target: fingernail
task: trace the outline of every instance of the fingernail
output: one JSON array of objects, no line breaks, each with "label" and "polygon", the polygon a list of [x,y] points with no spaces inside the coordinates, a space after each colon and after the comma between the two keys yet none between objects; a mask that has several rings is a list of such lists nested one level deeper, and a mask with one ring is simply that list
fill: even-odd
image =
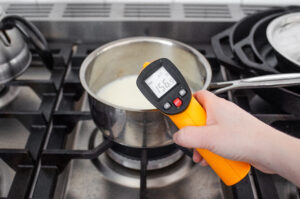
[{"label": "fingernail", "polygon": [[197,162],[196,157],[193,157],[193,160],[196,164]]},{"label": "fingernail", "polygon": [[199,162],[199,158],[197,156],[193,156],[193,160],[196,164],[197,163]]}]

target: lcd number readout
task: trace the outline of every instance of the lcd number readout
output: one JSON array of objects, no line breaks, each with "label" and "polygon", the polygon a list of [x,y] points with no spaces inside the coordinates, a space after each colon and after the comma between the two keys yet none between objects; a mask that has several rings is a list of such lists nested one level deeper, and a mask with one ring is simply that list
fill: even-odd
[{"label": "lcd number readout", "polygon": [[171,88],[175,86],[177,82],[175,80],[167,71],[164,67],[161,67],[155,72],[145,80],[146,83],[158,98],[162,97],[164,94],[168,92]]}]

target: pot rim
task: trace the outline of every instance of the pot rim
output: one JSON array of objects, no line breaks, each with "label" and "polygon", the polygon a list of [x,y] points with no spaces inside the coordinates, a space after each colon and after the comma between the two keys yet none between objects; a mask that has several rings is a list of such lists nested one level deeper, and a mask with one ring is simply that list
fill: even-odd
[{"label": "pot rim", "polygon": [[198,61],[203,64],[203,66],[206,72],[206,76],[204,84],[201,90],[206,90],[211,82],[212,74],[211,68],[209,63],[205,57],[198,51],[194,48],[188,45],[178,41],[170,39],[159,37],[148,37],[142,36],[140,37],[130,37],[113,41],[99,47],[89,54],[84,60],[81,65],[79,75],[80,80],[81,84],[87,93],[95,99],[100,102],[115,108],[130,111],[140,112],[157,111],[157,109],[139,109],[127,107],[120,106],[109,102],[105,100],[100,98],[93,92],[92,92],[87,84],[85,77],[86,71],[92,61],[98,56],[102,53],[111,49],[115,47],[137,42],[153,42],[165,44],[170,45],[174,45],[180,48],[182,48],[188,51],[196,56]]}]

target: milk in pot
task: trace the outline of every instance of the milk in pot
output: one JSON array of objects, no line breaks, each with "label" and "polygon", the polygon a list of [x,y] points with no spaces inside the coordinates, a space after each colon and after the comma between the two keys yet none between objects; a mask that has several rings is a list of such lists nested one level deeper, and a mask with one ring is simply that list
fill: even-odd
[{"label": "milk in pot", "polygon": [[155,108],[144,96],[137,87],[136,82],[138,75],[128,75],[130,76],[125,76],[115,80],[107,84],[99,90],[97,94],[98,98],[102,99],[112,104],[128,108],[141,109],[155,109]]}]

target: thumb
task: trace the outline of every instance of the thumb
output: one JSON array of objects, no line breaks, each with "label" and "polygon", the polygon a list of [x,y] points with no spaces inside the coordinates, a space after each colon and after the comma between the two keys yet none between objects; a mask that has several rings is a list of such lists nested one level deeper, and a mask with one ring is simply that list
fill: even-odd
[{"label": "thumb", "polygon": [[176,133],[174,134],[173,138],[175,143],[184,147],[191,148],[199,148],[211,150],[213,147],[215,138],[216,126],[200,126],[202,127],[196,126],[190,126],[183,128]]}]

